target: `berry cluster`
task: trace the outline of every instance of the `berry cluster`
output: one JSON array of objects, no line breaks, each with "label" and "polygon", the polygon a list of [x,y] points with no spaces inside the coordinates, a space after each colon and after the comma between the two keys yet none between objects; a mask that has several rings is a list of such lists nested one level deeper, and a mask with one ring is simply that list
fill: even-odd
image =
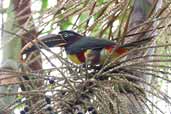
[{"label": "berry cluster", "polygon": [[47,96],[45,96],[45,101],[47,105],[46,107],[46,111],[50,112],[48,113],[51,114],[55,114],[53,111],[53,107],[51,105],[51,98]]},{"label": "berry cluster", "polygon": [[91,107],[88,107],[88,111],[92,113],[90,114],[97,114],[97,113],[93,106],[89,106]]},{"label": "berry cluster", "polygon": [[[88,110],[89,114],[97,114],[97,111],[93,108],[95,107],[91,106],[89,108],[88,106],[87,112]],[[78,114],[84,114],[84,113],[80,111],[78,112],[76,113]]]},{"label": "berry cluster", "polygon": [[28,114],[29,110],[29,106],[26,105],[23,110],[20,111],[20,114]]},{"label": "berry cluster", "polygon": [[50,84],[54,84],[55,82],[55,80],[51,78],[48,79],[49,83]]}]

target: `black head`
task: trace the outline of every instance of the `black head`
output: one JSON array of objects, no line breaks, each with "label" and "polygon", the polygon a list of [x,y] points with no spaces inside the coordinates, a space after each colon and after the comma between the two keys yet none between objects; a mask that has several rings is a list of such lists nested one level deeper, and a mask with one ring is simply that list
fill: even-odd
[{"label": "black head", "polygon": [[83,36],[81,35],[80,34],[70,30],[67,30],[59,32],[58,36],[59,34],[67,43],[67,45],[71,44],[78,40]]}]

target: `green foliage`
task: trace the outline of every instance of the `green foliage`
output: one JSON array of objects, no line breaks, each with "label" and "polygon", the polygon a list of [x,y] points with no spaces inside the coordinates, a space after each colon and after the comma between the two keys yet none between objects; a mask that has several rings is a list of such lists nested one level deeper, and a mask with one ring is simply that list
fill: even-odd
[{"label": "green foliage", "polygon": [[61,22],[60,29],[62,30],[66,30],[67,29],[73,25],[72,20],[72,18],[68,18],[70,19],[66,19],[62,21]]},{"label": "green foliage", "polygon": [[42,4],[41,8],[42,10],[46,10],[48,7],[48,0],[42,0]]},{"label": "green foliage", "polygon": [[100,5],[104,4],[107,0],[98,0],[98,2]]}]

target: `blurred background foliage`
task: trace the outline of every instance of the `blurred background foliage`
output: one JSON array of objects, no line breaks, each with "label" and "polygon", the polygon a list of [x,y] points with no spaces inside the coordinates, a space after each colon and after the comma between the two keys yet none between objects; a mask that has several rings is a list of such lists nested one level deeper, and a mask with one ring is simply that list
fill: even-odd
[{"label": "blurred background foliage", "polygon": [[[170,0],[137,0],[141,4],[138,6],[141,10],[142,15],[143,14],[141,22],[133,26],[130,24],[131,20],[137,19],[137,15],[133,15],[134,0],[10,0],[1,0],[1,36],[2,42],[1,40],[2,62],[0,71],[1,73],[1,87],[6,87],[0,90],[1,102],[2,104],[0,114],[10,114],[17,113],[26,114],[99,114],[142,114],[146,113],[153,114],[170,114],[171,110],[171,91],[169,91],[171,79],[170,64],[171,59],[170,28],[171,23],[170,18]],[[146,38],[153,38],[148,43],[134,47],[136,52],[144,53],[132,59],[122,60],[125,57],[121,57],[121,64],[118,68],[113,66],[115,72],[113,73],[101,70],[96,74],[94,74],[90,71],[72,63],[67,59],[63,49],[59,48],[54,48],[51,50],[42,50],[41,53],[34,53],[26,56],[26,63],[20,63],[18,57],[20,49],[27,43],[33,39],[51,33],[56,34],[62,30],[73,30],[83,35],[112,40],[119,45],[122,45],[126,43],[131,39],[135,40],[140,35]],[[98,80],[94,77],[104,75],[110,77],[109,80]],[[5,68],[3,63],[9,56],[16,56],[16,58],[12,58],[15,62],[9,61],[5,62]],[[120,71],[120,68],[124,68],[130,72]],[[9,87],[15,87],[14,91],[10,91]],[[12,42],[20,42],[20,44],[10,44]],[[85,79],[87,75],[93,77],[89,79]],[[7,49],[4,52],[4,47],[12,46]],[[133,56],[130,51],[127,56]],[[16,50],[13,48],[19,45]],[[128,78],[135,79],[130,81]],[[13,41],[13,39],[17,40],[21,41]],[[10,98],[6,96],[14,96]]]}]

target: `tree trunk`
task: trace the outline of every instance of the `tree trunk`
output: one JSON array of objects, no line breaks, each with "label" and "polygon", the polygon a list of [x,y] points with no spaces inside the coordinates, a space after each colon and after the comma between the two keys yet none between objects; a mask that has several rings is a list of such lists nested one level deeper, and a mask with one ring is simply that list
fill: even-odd
[{"label": "tree trunk", "polygon": [[[7,19],[6,23],[4,23],[4,29],[2,37],[2,42],[3,48],[2,53],[3,51],[3,57],[2,61],[4,61],[1,63],[2,69],[13,70],[18,71],[19,69],[19,59],[18,57],[21,47],[34,38],[38,37],[37,36],[37,32],[33,26],[30,27],[31,23],[27,23],[31,21],[32,21],[31,12],[31,3],[30,5],[31,0],[11,0],[10,7],[8,12]],[[8,96],[0,99],[0,103],[2,108],[0,109],[4,109],[4,107],[6,107],[14,101],[16,100],[16,96]],[[6,87],[7,86],[0,87],[0,93],[8,92],[10,93],[17,92],[18,90],[19,85],[12,85],[14,86],[10,86]],[[32,70],[37,70],[42,68],[41,62],[35,61],[37,62],[32,63],[30,66]],[[2,80],[0,84],[9,84],[18,82],[18,78],[11,78],[7,80]],[[14,114],[9,110],[0,110],[1,111],[0,114],[8,114],[11,112],[11,114]],[[12,76],[15,76],[12,74],[9,74],[5,75],[1,75],[1,78]],[[15,36],[15,33],[19,34],[22,37]],[[6,32],[4,31],[10,31],[8,32],[14,33],[14,34],[10,34]],[[25,29],[29,30],[27,31],[23,30]]]},{"label": "tree trunk", "polygon": [[[155,12],[158,11],[161,5],[161,1],[163,0],[134,0],[132,13],[131,14],[130,21],[128,27],[128,34],[132,34],[140,32],[143,29],[136,28],[138,29],[132,29],[135,27],[143,23],[148,20],[152,10],[153,11]],[[144,103],[142,102],[145,102],[144,98],[138,95],[134,95],[130,93],[130,94],[126,95],[130,97],[129,101],[128,99],[125,95],[121,95],[122,101],[124,101],[123,106],[127,107],[128,111],[127,109],[123,114],[145,114],[146,112],[144,108]],[[125,38],[125,43],[128,43],[144,39],[145,38],[151,37],[155,35],[156,33],[156,31],[151,31],[153,32],[144,33],[136,35],[133,36],[126,39]],[[136,51],[132,53],[127,57],[129,59],[138,56],[138,57],[143,56],[144,52],[142,52]],[[149,23],[151,24],[146,24],[142,26],[145,30],[148,30],[154,27],[156,23]],[[145,78],[148,77],[142,74],[138,73],[134,75],[136,75],[137,76],[148,82],[149,79]],[[149,49],[147,54],[150,55],[154,53],[154,51],[153,49]],[[138,84],[144,88],[144,85],[141,85],[139,82]],[[152,46],[154,43],[155,42],[151,42]],[[141,61],[145,61],[144,59]],[[156,2],[156,6],[155,4]]]},{"label": "tree trunk", "polygon": [[[2,45],[2,59],[1,68],[4,69],[17,71],[19,67],[18,60],[18,55],[21,48],[21,39],[17,37],[6,32],[4,31],[9,31],[13,33],[17,33],[19,29],[13,25],[17,24],[16,23],[16,16],[14,12],[10,12],[14,9],[14,5],[12,4],[10,4],[10,6],[7,12],[7,18],[6,23],[3,23],[4,27],[4,30],[2,30],[2,37],[1,41]],[[19,86],[17,85],[10,86],[10,82],[11,83],[15,83],[17,80],[17,78],[9,78],[11,79],[1,80],[0,84],[2,85],[5,84],[9,84],[8,86],[0,86],[0,93],[7,92],[17,92]],[[6,97],[1,97],[0,102],[1,106],[0,107],[4,107],[8,106],[8,105],[16,100],[16,97],[14,96],[4,96]],[[0,114],[12,114],[14,113],[9,110],[1,110],[4,108],[0,108]],[[15,76],[12,74],[3,74],[3,72],[0,76],[0,78],[4,78],[12,76]]]}]

